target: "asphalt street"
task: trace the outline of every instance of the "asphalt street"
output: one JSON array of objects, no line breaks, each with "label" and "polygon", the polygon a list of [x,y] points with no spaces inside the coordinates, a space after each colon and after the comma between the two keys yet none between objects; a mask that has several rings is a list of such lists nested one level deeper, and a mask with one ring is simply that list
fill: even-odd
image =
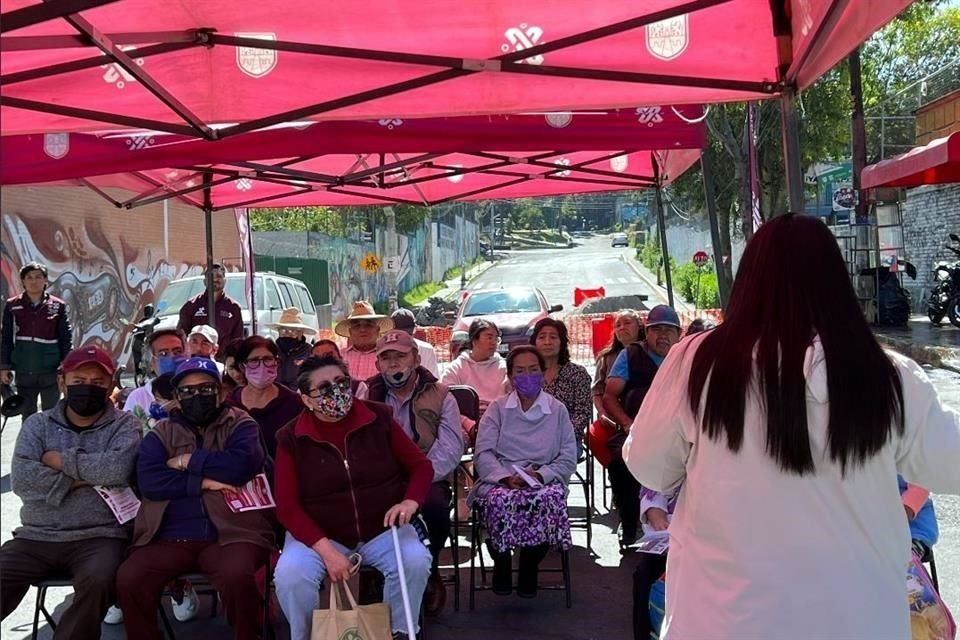
[{"label": "asphalt street", "polygon": [[[451,591],[446,610],[437,618],[427,620],[426,635],[431,640],[477,640],[500,639],[545,640],[627,640],[630,636],[630,580],[635,559],[632,555],[620,556],[614,533],[616,516],[607,511],[598,496],[594,520],[592,547],[587,549],[585,530],[573,529],[574,549],[570,550],[573,574],[573,609],[566,609],[560,592],[543,592],[534,600],[499,597],[487,592],[478,593],[476,612],[467,611],[469,575],[468,539],[461,538],[462,611],[453,612]],[[625,250],[611,248],[607,237],[582,240],[583,246],[572,249],[511,252],[471,284],[471,288],[510,286],[539,286],[550,301],[572,308],[574,288],[606,287],[608,295],[654,294],[653,290],[620,257]],[[935,497],[941,532],[940,542],[935,548],[942,593],[953,611],[960,614],[960,499],[950,496]],[[10,490],[10,465],[14,443],[20,428],[20,419],[12,419],[3,431],[0,448],[0,539],[5,542],[19,523],[19,501]],[[223,618],[209,618],[210,598],[201,597],[201,615],[191,623],[173,624],[178,638],[211,640],[231,637]],[[14,640],[29,639],[35,590],[31,590],[18,610],[0,624],[0,638]],[[942,370],[929,370],[929,374],[946,402],[960,411],[960,375]],[[47,604],[57,617],[71,594],[71,589],[51,589]],[[575,516],[584,514],[583,490],[576,484],[570,490],[571,513]],[[121,627],[104,626],[103,638],[113,640],[125,637]],[[544,565],[558,566],[558,556],[551,553]],[[40,638],[51,638],[50,630],[42,624]],[[546,575],[541,583],[556,581],[560,576]],[[599,491],[601,478],[598,471],[595,485]]]}]

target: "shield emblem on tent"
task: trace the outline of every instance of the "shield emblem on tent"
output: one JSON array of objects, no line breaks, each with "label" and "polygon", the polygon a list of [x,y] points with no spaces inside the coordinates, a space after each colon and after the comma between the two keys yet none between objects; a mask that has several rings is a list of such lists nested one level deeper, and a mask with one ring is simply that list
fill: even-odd
[{"label": "shield emblem on tent", "polygon": [[66,156],[69,151],[69,133],[49,133],[44,135],[44,143],[43,148],[45,153],[50,157],[54,159],[60,159]]},{"label": "shield emblem on tent", "polygon": [[[255,78],[260,78],[266,76],[277,66],[277,51],[272,49],[266,49],[251,47],[236,47],[236,54],[237,65],[243,72]],[[235,33],[236,37],[266,40],[276,40],[276,35],[272,33]]]},{"label": "shield emblem on tent", "polygon": [[682,15],[653,23],[646,26],[646,43],[648,51],[656,58],[667,61],[675,59],[683,53],[687,47],[689,42],[688,15]]}]

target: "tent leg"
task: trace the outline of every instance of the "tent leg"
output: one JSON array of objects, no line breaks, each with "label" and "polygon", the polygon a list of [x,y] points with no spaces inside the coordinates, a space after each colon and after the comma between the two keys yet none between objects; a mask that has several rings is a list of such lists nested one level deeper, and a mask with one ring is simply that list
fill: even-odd
[{"label": "tent leg", "polygon": [[789,211],[796,213],[802,213],[804,209],[803,179],[800,156],[799,123],[796,107],[796,87],[788,86],[783,89],[781,96],[781,117],[784,163],[789,201]]},{"label": "tent leg", "polygon": [[666,231],[665,220],[665,215],[662,194],[662,189],[659,162],[655,154],[651,154],[653,162],[654,176],[656,184],[655,193],[656,198],[658,226],[660,238],[661,254],[664,265],[665,281],[668,297],[668,302],[671,307],[674,307],[674,294],[673,290]]},{"label": "tent leg", "polygon": [[729,299],[728,283],[723,260],[723,248],[720,236],[715,187],[712,163],[712,151],[707,140],[701,153],[701,168],[703,180],[705,199],[710,227],[711,239],[713,250],[714,266],[717,276],[721,308],[726,309]]},{"label": "tent leg", "polygon": [[205,229],[206,255],[206,268],[205,283],[207,294],[207,310],[208,322],[211,327],[216,328],[216,298],[213,286],[213,274],[212,269],[214,261],[213,251],[212,195],[211,191],[212,173],[206,171],[203,178],[204,184],[203,194],[204,198],[204,208],[203,206]]}]

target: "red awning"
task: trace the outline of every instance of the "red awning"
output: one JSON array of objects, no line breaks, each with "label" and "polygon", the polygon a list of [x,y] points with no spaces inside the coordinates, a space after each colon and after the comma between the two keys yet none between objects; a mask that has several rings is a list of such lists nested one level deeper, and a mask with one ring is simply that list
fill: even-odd
[{"label": "red awning", "polygon": [[917,147],[906,153],[866,167],[861,174],[861,188],[890,187],[913,187],[923,185],[949,183],[960,183],[960,132],[956,132],[948,136],[935,140],[924,146]]},{"label": "red awning", "polygon": [[559,3],[551,0],[489,0],[459,4],[443,0],[367,0],[363,2],[192,0],[74,0],[58,2],[4,0],[0,26],[0,132],[6,134],[103,130],[104,126],[155,130],[207,138],[226,137],[285,122],[314,119],[398,119],[543,111],[574,111],[672,104],[738,101],[774,96],[785,86],[805,88],[909,4],[910,0],[654,0],[639,3],[610,0]]}]

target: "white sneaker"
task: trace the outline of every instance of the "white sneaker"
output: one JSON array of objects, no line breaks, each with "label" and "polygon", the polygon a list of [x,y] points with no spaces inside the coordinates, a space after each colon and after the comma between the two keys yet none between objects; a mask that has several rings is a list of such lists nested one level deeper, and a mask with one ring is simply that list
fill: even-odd
[{"label": "white sneaker", "polygon": [[184,591],[183,600],[179,605],[174,599],[172,602],[172,608],[174,616],[179,622],[185,622],[192,619],[197,615],[199,608],[199,597],[191,586]]},{"label": "white sneaker", "polygon": [[123,624],[123,612],[118,606],[110,606],[103,620],[104,624],[115,625]]}]

